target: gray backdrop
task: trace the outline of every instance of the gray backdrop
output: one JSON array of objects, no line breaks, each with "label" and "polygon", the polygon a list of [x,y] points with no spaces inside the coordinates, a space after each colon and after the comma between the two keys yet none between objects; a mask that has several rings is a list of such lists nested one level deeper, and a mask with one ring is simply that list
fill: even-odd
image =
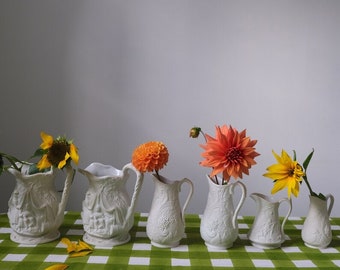
[{"label": "gray backdrop", "polygon": [[[230,124],[240,130],[247,128],[247,134],[258,141],[257,150],[261,155],[256,159],[258,163],[243,180],[249,193],[258,192],[269,194],[272,187],[271,180],[263,177],[266,167],[275,162],[271,151],[296,150],[301,161],[315,147],[315,155],[309,167],[309,179],[316,192],[332,193],[336,199],[333,215],[340,216],[339,161],[339,130],[340,12],[340,1],[216,1],[186,0],[158,1],[85,1],[29,1],[1,0],[0,5],[0,78],[1,102],[0,151],[9,152],[23,159],[28,158],[40,144],[40,130],[56,136],[64,134],[73,139],[79,148],[81,169],[95,161],[121,168],[130,161],[132,151],[138,144],[151,140],[161,140],[168,146],[170,157],[168,165],[161,173],[171,179],[191,178],[196,190],[187,212],[203,213],[208,189],[205,174],[211,170],[199,166],[202,138],[195,140],[188,137],[189,129],[195,125],[201,126],[207,133],[214,134],[214,125]],[[89,182],[78,172],[73,185],[68,210],[79,210]],[[152,179],[147,173],[139,201],[137,211],[149,212],[153,191]],[[12,176],[4,174],[0,182],[0,211],[4,212],[15,182]],[[299,198],[293,198],[293,215],[305,215],[308,208],[308,190],[303,184]],[[248,197],[240,214],[253,216],[255,209],[254,202]],[[278,198],[287,196],[285,190],[274,196]],[[62,186],[62,173],[56,185]],[[182,196],[188,189],[183,188]]]}]

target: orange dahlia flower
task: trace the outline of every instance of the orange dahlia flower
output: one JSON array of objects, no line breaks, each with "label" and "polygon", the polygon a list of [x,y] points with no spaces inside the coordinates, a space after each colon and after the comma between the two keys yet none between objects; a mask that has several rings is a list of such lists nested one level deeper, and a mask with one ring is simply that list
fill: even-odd
[{"label": "orange dahlia flower", "polygon": [[234,179],[241,178],[243,173],[248,175],[250,167],[256,164],[254,158],[260,154],[255,151],[254,147],[258,140],[252,140],[246,136],[246,130],[239,132],[231,126],[224,125],[221,127],[216,125],[216,138],[210,136],[206,134],[206,145],[199,145],[206,151],[201,154],[205,160],[201,161],[200,165],[213,168],[210,177],[216,176],[217,174],[222,173],[224,181],[228,182],[233,175]]},{"label": "orange dahlia flower", "polygon": [[161,142],[157,141],[151,141],[140,145],[133,151],[132,158],[132,163],[136,169],[143,173],[148,172],[156,171],[157,172],[161,169],[167,164],[169,155],[167,147]]}]

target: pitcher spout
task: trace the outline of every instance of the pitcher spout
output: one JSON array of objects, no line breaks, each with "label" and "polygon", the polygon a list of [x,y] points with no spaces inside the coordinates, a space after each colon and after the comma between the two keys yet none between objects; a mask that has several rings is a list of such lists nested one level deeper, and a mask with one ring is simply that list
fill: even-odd
[{"label": "pitcher spout", "polygon": [[265,195],[263,195],[259,193],[253,193],[249,195],[255,202],[257,202]]},{"label": "pitcher spout", "polygon": [[270,202],[272,203],[276,203],[276,202],[273,198],[263,194],[259,193],[254,193],[250,194],[250,196],[255,202],[264,201]]},{"label": "pitcher spout", "polygon": [[111,177],[120,177],[124,176],[122,171],[117,169],[110,165],[107,165],[96,162],[95,162],[93,163],[92,163],[84,169],[78,168],[78,170],[81,174],[85,175],[88,179],[92,179],[96,178],[97,179],[101,179]]},{"label": "pitcher spout", "polygon": [[[285,198],[278,200],[260,193],[253,193],[249,196],[256,202],[257,208],[257,213],[254,219],[254,221],[248,233],[248,238],[251,242],[253,246],[258,247],[264,249],[270,249],[277,248],[281,246],[285,239],[284,228],[285,223],[287,219],[290,215],[292,209],[291,200]],[[289,208],[287,213],[284,219],[280,225],[279,205],[285,201],[288,203]]]}]

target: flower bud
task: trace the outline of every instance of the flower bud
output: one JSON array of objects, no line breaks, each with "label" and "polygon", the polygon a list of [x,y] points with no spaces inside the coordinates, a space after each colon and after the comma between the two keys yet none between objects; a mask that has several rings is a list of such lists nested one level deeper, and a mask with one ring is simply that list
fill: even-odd
[{"label": "flower bud", "polygon": [[194,127],[192,128],[191,129],[189,135],[189,137],[193,138],[197,138],[199,136],[201,129],[200,127]]}]

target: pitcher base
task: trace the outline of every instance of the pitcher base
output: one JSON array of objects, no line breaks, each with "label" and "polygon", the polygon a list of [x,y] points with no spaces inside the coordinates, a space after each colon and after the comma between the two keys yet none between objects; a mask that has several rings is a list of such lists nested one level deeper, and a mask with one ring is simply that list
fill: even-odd
[{"label": "pitcher base", "polygon": [[207,248],[214,250],[225,250],[232,247],[233,245],[233,243],[227,244],[223,246],[216,245],[210,244],[206,242],[205,241],[205,246],[206,244]]},{"label": "pitcher base", "polygon": [[41,244],[51,242],[59,238],[61,236],[60,235],[59,231],[54,231],[41,236],[31,236],[23,235],[19,234],[14,231],[13,231],[10,236],[10,239],[14,242],[22,244],[33,245]]},{"label": "pitcher base", "polygon": [[160,244],[153,241],[151,241],[151,244],[156,247],[161,248],[173,248],[179,246],[179,241],[177,242],[172,243],[168,244]]},{"label": "pitcher base", "polygon": [[262,243],[252,242],[251,240],[251,244],[255,247],[261,249],[275,249],[281,247],[281,242],[277,243]]},{"label": "pitcher base", "polygon": [[328,245],[322,245],[316,246],[318,245],[312,245],[305,242],[304,241],[305,246],[310,247],[308,248],[319,249],[324,249],[328,247]]},{"label": "pitcher base", "polygon": [[106,247],[111,247],[124,244],[130,241],[130,235],[128,234],[111,238],[102,238],[91,235],[87,233],[85,233],[83,237],[83,239],[86,243],[97,246]]}]

